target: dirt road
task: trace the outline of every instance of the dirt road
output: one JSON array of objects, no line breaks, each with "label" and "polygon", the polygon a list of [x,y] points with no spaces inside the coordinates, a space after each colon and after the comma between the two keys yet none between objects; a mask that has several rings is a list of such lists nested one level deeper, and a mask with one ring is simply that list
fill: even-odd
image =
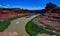
[{"label": "dirt road", "polygon": [[19,18],[12,21],[11,22],[10,26],[4,31],[12,32],[16,32],[20,35],[18,36],[29,36],[29,34],[27,34],[26,30],[25,32],[25,27],[26,23],[35,17],[39,15],[40,14],[36,15],[33,15],[28,18],[24,17]]}]

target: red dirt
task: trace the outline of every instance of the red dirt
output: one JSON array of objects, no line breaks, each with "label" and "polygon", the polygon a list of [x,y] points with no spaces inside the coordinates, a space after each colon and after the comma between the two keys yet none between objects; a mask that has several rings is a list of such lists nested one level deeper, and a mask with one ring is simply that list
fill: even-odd
[{"label": "red dirt", "polygon": [[0,32],[0,36],[17,36],[19,35],[15,32]]},{"label": "red dirt", "polygon": [[6,8],[0,8],[0,21],[2,21],[6,19],[15,17],[19,16],[23,16],[33,14],[28,11],[15,8],[14,9]]}]

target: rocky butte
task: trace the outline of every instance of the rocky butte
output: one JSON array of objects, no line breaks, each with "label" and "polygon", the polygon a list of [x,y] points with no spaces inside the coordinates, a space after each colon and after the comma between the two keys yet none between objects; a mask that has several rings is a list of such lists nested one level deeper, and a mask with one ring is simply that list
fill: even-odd
[{"label": "rocky butte", "polygon": [[[60,33],[60,7],[59,7],[56,5],[52,3],[47,3],[46,7],[44,8],[46,9],[38,10],[26,10],[18,8],[0,8],[0,21],[4,21],[3,20],[15,17],[19,16],[23,16],[32,14],[37,13],[42,14],[40,15],[33,20],[33,22],[39,26],[41,26],[50,30],[52,30],[56,32],[57,34],[57,32]],[[3,32],[3,34],[4,34],[4,33]]]},{"label": "rocky butte", "polygon": [[34,19],[33,22],[39,26],[43,26],[43,27],[51,30],[57,32],[55,33],[59,32],[60,34],[60,7],[59,7],[56,5],[52,3],[48,3],[43,11],[45,12],[41,13],[41,15]]}]

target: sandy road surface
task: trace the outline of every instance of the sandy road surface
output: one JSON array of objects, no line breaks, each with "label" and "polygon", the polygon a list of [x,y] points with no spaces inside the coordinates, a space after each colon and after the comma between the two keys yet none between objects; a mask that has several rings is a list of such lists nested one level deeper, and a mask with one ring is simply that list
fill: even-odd
[{"label": "sandy road surface", "polygon": [[19,18],[12,21],[11,22],[10,26],[4,31],[15,32],[16,32],[20,35],[18,36],[29,36],[25,30],[25,27],[26,23],[35,17],[39,15],[40,14],[36,15],[32,15],[32,16],[28,18],[24,17]]}]

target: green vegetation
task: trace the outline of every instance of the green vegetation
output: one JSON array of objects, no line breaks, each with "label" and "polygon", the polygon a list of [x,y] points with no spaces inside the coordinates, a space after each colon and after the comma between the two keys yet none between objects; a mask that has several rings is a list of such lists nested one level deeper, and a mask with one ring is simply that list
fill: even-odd
[{"label": "green vegetation", "polygon": [[36,15],[37,14],[33,14],[29,16],[26,16],[26,18],[30,18],[32,15]]},{"label": "green vegetation", "polygon": [[[9,24],[10,26],[11,21],[18,18],[25,17],[25,16],[18,16],[13,18],[12,18],[4,20],[5,21],[0,21],[0,32],[4,31],[7,27],[8,29]],[[27,15],[27,16],[31,16],[36,14],[31,14],[33,15]]]},{"label": "green vegetation", "polygon": [[0,21],[0,32],[4,31],[7,27],[8,29],[9,24],[10,26],[11,21],[17,18],[21,18],[19,17],[15,17],[13,18],[7,19],[3,21]]},{"label": "green vegetation", "polygon": [[32,16],[26,16],[26,18],[30,18]]},{"label": "green vegetation", "polygon": [[8,26],[9,24],[10,26],[10,20],[5,20],[2,22],[0,22],[0,32],[4,31],[4,28],[5,30]]},{"label": "green vegetation", "polygon": [[57,34],[51,31],[49,31],[45,30],[41,25],[40,27],[33,23],[32,21],[33,20],[29,21],[25,27],[26,27],[26,29],[27,33],[31,35],[32,36],[34,36],[38,33],[43,34],[41,33],[45,33],[51,35],[55,35],[60,36],[60,35]]}]

